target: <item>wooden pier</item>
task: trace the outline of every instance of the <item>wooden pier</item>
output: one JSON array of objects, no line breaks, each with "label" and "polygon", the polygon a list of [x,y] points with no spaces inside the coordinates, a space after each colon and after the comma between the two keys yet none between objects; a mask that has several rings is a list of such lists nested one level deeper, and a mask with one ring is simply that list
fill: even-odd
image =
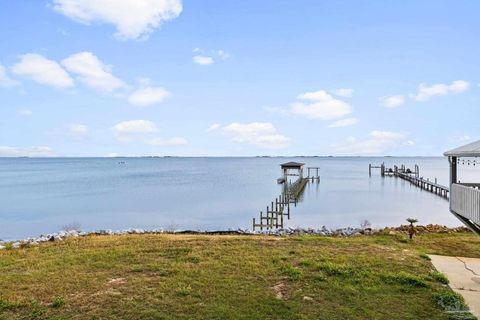
[{"label": "wooden pier", "polygon": [[371,176],[372,172],[372,168],[379,168],[382,177],[389,176],[400,178],[407,181],[423,190],[425,190],[447,199],[449,198],[449,188],[438,183],[436,177],[433,182],[427,178],[420,177],[418,165],[415,165],[414,169],[412,170],[403,165],[399,167],[395,165],[393,168],[387,168],[383,162],[381,165],[377,166],[369,164],[369,175]]},{"label": "wooden pier", "polygon": [[[270,205],[266,207],[266,211],[261,211],[259,220],[253,217],[253,231],[257,228],[264,229],[284,228],[284,224],[285,216],[289,221],[291,210],[291,205],[296,206],[304,191],[306,186],[310,181],[320,183],[319,167],[307,167],[307,177],[303,177],[303,163],[290,162],[281,165],[283,172],[283,176],[277,180],[277,183],[283,185],[282,192]],[[293,181],[288,178],[293,176],[293,177],[298,177]],[[294,169],[294,173],[289,172]]]}]

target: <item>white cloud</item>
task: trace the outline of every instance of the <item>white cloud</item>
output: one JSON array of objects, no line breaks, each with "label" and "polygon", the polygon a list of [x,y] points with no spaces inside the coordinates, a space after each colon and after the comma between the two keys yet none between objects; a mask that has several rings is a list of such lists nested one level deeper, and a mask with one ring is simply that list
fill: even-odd
[{"label": "white cloud", "polygon": [[368,138],[364,140],[359,140],[353,137],[348,138],[345,143],[338,145],[334,145],[335,151],[341,154],[356,155],[379,155],[389,151],[399,146],[411,146],[414,144],[412,140],[403,141],[408,135],[407,133],[375,130],[370,132]]},{"label": "white cloud", "polygon": [[220,128],[221,126],[220,124],[216,123],[214,124],[213,124],[207,129],[207,133],[208,132],[214,131]]},{"label": "white cloud", "polygon": [[3,65],[0,64],[0,87],[12,87],[20,84],[18,81],[11,79],[8,75],[6,70]]},{"label": "white cloud", "polygon": [[417,94],[412,97],[418,101],[426,101],[433,97],[438,96],[442,96],[450,94],[457,94],[465,91],[469,89],[471,85],[467,81],[461,80],[457,80],[449,84],[435,84],[431,86],[428,86],[422,82],[419,86]]},{"label": "white cloud", "polygon": [[334,122],[327,127],[331,128],[334,128],[345,127],[353,125],[357,123],[358,122],[357,119],[352,117],[353,118],[348,118],[344,119]]},{"label": "white cloud", "polygon": [[214,59],[212,57],[201,55],[196,55],[193,57],[193,61],[197,64],[202,65],[210,65],[214,63]]},{"label": "white cloud", "polygon": [[106,65],[90,52],[81,52],[72,55],[63,60],[62,59],[62,64],[68,71],[78,75],[79,81],[94,89],[106,92],[111,92],[126,86],[124,82],[114,76],[111,72],[111,66]]},{"label": "white cloud", "polygon": [[224,50],[206,50],[199,48],[195,48],[193,51],[195,54],[192,59],[196,64],[203,65],[209,65],[214,64],[216,59],[225,60],[229,59],[231,57],[230,53],[229,53]]},{"label": "white cloud", "polygon": [[189,143],[188,142],[185,138],[181,137],[174,137],[172,138],[167,139],[159,138],[155,138],[147,141],[147,144],[158,146],[179,146],[186,145]]},{"label": "white cloud", "polygon": [[342,88],[338,89],[332,90],[332,94],[333,93],[338,96],[348,98],[352,97],[354,90],[350,88]]},{"label": "white cloud", "polygon": [[350,105],[342,100],[336,99],[323,90],[313,92],[307,92],[299,95],[296,99],[308,101],[306,102],[295,102],[290,105],[290,112],[294,114],[302,115],[308,118],[314,119],[329,120],[340,118],[351,113],[352,109]]},{"label": "white cloud", "polygon": [[112,127],[112,129],[117,139],[122,142],[129,142],[134,140],[139,135],[145,134],[154,133],[158,132],[159,130],[156,125],[152,122],[147,120],[130,120],[128,121],[124,121],[119,123]]},{"label": "white cloud", "polygon": [[68,124],[65,126],[66,132],[69,136],[76,137],[81,137],[86,135],[87,133],[88,135],[88,128],[86,125],[80,124]]},{"label": "white cloud", "polygon": [[32,115],[34,113],[31,110],[27,109],[22,109],[18,111],[18,113],[21,117],[22,116],[28,117]]},{"label": "white cloud", "polygon": [[171,20],[179,16],[182,11],[182,0],[82,0],[53,0],[53,6],[56,11],[76,21],[87,25],[95,22],[111,24],[115,26],[118,31],[114,34],[117,38],[125,40],[132,39],[145,38],[156,29],[160,27],[164,22]]},{"label": "white cloud", "polygon": [[20,61],[12,67],[12,71],[16,74],[29,78],[39,83],[52,86],[58,88],[74,87],[74,81],[62,67],[57,62],[48,59],[41,55],[30,53],[20,56]]},{"label": "white cloud", "polygon": [[4,146],[0,146],[0,157],[51,157],[56,155],[50,147],[43,146],[23,148],[15,147]]},{"label": "white cloud", "polygon": [[230,137],[234,141],[240,143],[245,143],[258,146],[269,149],[279,149],[288,147],[290,140],[286,137],[277,133],[276,128],[270,122],[253,122],[245,124],[237,123],[232,123],[221,128],[222,133]]},{"label": "white cloud", "polygon": [[164,101],[172,95],[166,89],[159,87],[153,87],[149,86],[147,87],[141,88],[135,91],[129,96],[128,100],[130,104],[141,107],[149,106],[155,104],[160,103]]},{"label": "white cloud", "polygon": [[379,99],[380,104],[385,107],[390,108],[394,108],[404,104],[405,102],[405,97],[402,95],[395,95],[391,96],[387,96],[381,97]]}]

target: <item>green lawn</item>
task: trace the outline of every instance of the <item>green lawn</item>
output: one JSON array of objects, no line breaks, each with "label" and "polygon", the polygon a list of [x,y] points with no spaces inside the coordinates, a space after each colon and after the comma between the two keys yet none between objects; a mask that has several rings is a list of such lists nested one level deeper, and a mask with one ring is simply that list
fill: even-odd
[{"label": "green lawn", "polygon": [[452,315],[445,312],[438,303],[440,297],[453,297],[441,275],[432,272],[433,268],[425,253],[480,257],[480,238],[468,233],[418,235],[413,242],[406,241],[405,235],[381,235],[335,238],[316,236],[281,237],[251,236],[150,235],[92,236],[45,244],[23,249],[0,250],[0,319],[449,319]]}]

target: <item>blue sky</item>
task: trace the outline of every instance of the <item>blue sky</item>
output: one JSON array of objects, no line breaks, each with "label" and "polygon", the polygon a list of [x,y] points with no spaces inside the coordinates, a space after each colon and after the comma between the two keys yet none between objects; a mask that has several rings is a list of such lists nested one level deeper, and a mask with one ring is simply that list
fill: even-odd
[{"label": "blue sky", "polygon": [[478,1],[311,1],[127,0],[119,0],[114,7],[107,0],[26,0],[22,1],[0,0],[0,156],[62,156],[161,155],[199,156],[300,155],[439,155],[447,149],[477,139],[480,126],[477,109],[480,102],[480,25]]}]

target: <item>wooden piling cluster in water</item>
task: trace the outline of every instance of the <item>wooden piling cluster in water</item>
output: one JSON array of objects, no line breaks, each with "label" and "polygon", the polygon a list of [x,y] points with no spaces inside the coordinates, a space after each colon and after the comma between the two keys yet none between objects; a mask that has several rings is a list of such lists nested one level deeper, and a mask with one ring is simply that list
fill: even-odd
[{"label": "wooden piling cluster in water", "polygon": [[371,177],[371,168],[380,168],[380,172],[382,177],[387,176],[391,176],[400,178],[407,181],[423,190],[425,190],[447,199],[448,199],[449,195],[449,188],[437,183],[437,179],[431,182],[428,178],[425,179],[419,175],[419,168],[416,164],[413,171],[403,165],[399,167],[395,165],[393,168],[387,168],[383,162],[380,166],[375,166],[369,163],[369,174]]},{"label": "wooden piling cluster in water", "polygon": [[[315,180],[319,181],[320,180],[320,176],[319,173],[320,167],[307,167],[307,178],[313,182]],[[315,175],[311,175],[311,171],[315,171]]]}]

